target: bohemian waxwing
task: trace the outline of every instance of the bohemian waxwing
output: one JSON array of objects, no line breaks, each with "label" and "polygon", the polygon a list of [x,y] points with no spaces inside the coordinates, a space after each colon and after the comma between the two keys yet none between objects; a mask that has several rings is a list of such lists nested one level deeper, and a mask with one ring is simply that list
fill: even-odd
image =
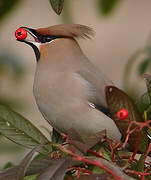
[{"label": "bohemian waxwing", "polygon": [[34,81],[34,95],[39,109],[44,117],[57,131],[65,133],[70,129],[74,129],[84,138],[106,129],[108,136],[116,140],[120,140],[121,135],[113,120],[103,113],[103,110],[107,109],[105,94],[105,87],[109,85],[113,85],[112,81],[107,78],[100,70],[91,63],[83,53],[79,45],[75,39],[79,37],[85,38],[89,38],[93,33],[92,29],[84,25],[74,24],[69,25],[65,24],[57,25],[46,28],[33,29],[25,27],[20,27],[34,38],[34,41],[18,38],[18,40],[24,42],[32,47],[36,55],[37,63],[36,71]]}]

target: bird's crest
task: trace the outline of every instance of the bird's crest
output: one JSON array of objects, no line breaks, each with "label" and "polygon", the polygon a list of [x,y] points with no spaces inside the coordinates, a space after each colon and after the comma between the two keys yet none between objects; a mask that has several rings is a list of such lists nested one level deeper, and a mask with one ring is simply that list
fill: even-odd
[{"label": "bird's crest", "polygon": [[61,36],[75,38],[81,37],[82,38],[91,38],[94,34],[94,33],[93,29],[87,26],[78,24],[59,24],[61,25],[56,25],[45,28],[40,28],[35,30],[39,33],[39,34],[44,35]]}]

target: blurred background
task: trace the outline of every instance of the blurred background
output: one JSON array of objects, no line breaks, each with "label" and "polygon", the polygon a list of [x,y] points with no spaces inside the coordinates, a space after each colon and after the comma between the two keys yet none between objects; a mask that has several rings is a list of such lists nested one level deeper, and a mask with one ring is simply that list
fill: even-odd
[{"label": "blurred background", "polygon": [[[51,26],[51,25],[63,23],[76,23],[88,25],[94,29],[96,33],[94,38],[91,40],[78,40],[82,49],[89,59],[93,63],[103,71],[116,85],[129,93],[129,94],[137,96],[145,90],[145,85],[143,81],[143,73],[150,72],[151,62],[151,43],[150,39],[151,25],[150,16],[151,18],[151,1],[133,0],[65,0],[63,11],[59,17],[51,7],[49,0],[0,0],[0,104],[4,104],[9,106],[23,115],[43,131],[43,133],[48,135],[43,127],[48,127],[48,125],[39,112],[34,99],[32,90],[34,74],[36,65],[36,61],[34,53],[30,46],[15,41],[14,31],[21,26],[25,26],[34,28]],[[1,135],[0,142],[0,168],[7,162],[10,161],[14,162],[19,161],[21,154],[25,150],[10,142],[7,142]]]}]

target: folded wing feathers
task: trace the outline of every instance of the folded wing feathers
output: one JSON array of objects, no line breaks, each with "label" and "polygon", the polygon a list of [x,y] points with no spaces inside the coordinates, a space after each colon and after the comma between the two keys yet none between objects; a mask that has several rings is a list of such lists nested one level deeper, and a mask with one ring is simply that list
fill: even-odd
[{"label": "folded wing feathers", "polygon": [[87,26],[78,24],[59,24],[61,25],[56,25],[45,28],[41,28],[36,30],[39,34],[45,35],[62,36],[76,38],[80,37],[83,38],[88,38],[90,39],[93,35],[94,37],[94,33],[93,29]]}]

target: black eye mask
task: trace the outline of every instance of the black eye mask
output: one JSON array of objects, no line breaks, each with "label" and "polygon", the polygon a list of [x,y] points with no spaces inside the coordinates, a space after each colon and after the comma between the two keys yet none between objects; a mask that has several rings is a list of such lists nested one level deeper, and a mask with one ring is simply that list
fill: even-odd
[{"label": "black eye mask", "polygon": [[[65,38],[62,36],[56,36],[46,35],[42,35],[36,32],[38,31],[35,30],[30,28],[24,27],[19,27],[25,29],[35,40],[36,42],[43,43],[51,42],[52,40],[60,38]],[[26,39],[20,39],[22,40],[17,39],[18,41],[23,42],[29,45],[33,48],[34,51],[36,56],[36,60],[38,61],[40,57],[40,53],[38,48],[34,45],[35,44],[29,41],[24,40]]]},{"label": "black eye mask", "polygon": [[59,38],[64,38],[61,36],[57,36],[43,35],[39,35],[39,38],[38,38],[41,43],[51,42],[53,40]]},{"label": "black eye mask", "polygon": [[31,37],[32,35],[35,39],[36,41],[36,39],[41,43],[46,43],[58,38],[63,38],[63,36],[58,36],[46,35],[42,35],[38,33],[37,32],[37,31],[33,29],[25,27],[20,27],[23,28],[30,34],[31,34]]}]

